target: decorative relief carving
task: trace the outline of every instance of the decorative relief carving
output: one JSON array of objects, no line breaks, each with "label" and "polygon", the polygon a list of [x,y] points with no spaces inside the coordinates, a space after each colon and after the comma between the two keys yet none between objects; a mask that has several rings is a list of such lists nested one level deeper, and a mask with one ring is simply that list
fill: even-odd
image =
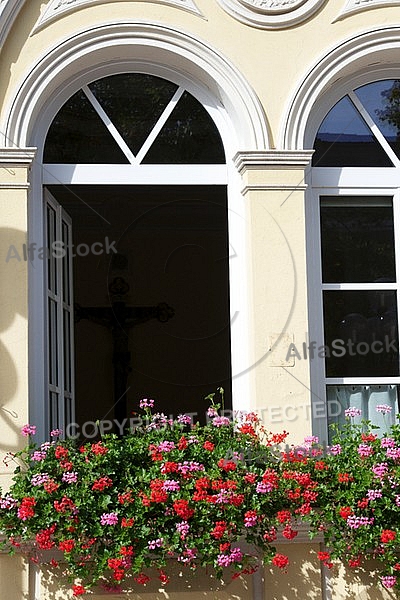
[{"label": "decorative relief carving", "polygon": [[230,14],[235,18],[246,24],[265,29],[278,29],[287,28],[302,22],[312,15],[318,8],[324,4],[326,0],[218,0],[221,6]]},{"label": "decorative relief carving", "polygon": [[384,7],[391,6],[400,6],[400,0],[348,0],[342,11],[339,15],[335,20],[336,21],[343,19],[343,18],[355,13],[374,8]]},{"label": "decorative relief carving", "polygon": [[[61,14],[65,14],[78,9],[84,6],[88,6],[104,2],[104,0],[50,0],[46,7],[44,9],[32,32],[33,33],[55,19],[59,18]],[[201,15],[201,13],[193,0],[148,0],[158,3],[180,8],[196,14]]]},{"label": "decorative relief carving", "polygon": [[281,12],[289,10],[293,10],[294,8],[303,4],[307,0],[239,0],[240,3],[251,8],[258,9],[262,12],[268,13],[269,12]]}]

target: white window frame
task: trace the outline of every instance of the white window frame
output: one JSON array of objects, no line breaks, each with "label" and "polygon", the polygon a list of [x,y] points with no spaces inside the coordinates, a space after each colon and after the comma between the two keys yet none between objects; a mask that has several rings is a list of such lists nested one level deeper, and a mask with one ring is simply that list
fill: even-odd
[{"label": "white window frame", "polygon": [[[351,167],[335,168],[314,167],[311,174],[312,180],[306,209],[307,231],[308,274],[309,290],[309,338],[316,342],[317,347],[324,345],[323,295],[324,290],[393,290],[397,291],[398,325],[400,332],[400,169],[390,168],[355,168]],[[379,284],[375,283],[322,283],[322,277],[320,213],[320,196],[386,196],[393,200],[394,231],[396,264],[396,282]],[[320,407],[313,412],[313,431],[321,440],[328,441],[328,412],[326,389],[327,385],[400,385],[400,377],[326,377],[325,359],[316,355],[310,362],[310,376],[312,396],[312,402]],[[325,407],[324,418],[317,418],[321,412],[321,401]],[[382,182],[388,185],[382,188]]]}]

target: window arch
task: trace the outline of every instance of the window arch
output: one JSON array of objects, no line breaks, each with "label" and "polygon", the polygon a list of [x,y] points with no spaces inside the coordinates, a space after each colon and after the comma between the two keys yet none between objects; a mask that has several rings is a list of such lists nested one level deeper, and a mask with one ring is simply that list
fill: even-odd
[{"label": "window arch", "polygon": [[[47,254],[47,354],[48,418],[50,429],[67,427],[67,434],[75,434],[77,427],[88,421],[94,424],[105,415],[122,431],[129,418],[128,410],[136,407],[140,394],[161,397],[159,409],[176,415],[188,408],[188,393],[194,419],[205,419],[205,413],[201,409],[204,396],[220,386],[225,387],[227,406],[231,406],[231,384],[226,173],[224,149],[219,131],[205,108],[184,88],[164,79],[144,73],[120,73],[96,80],[78,90],[60,109],[50,125],[44,146],[43,161],[45,192],[45,231]],[[105,246],[113,249],[110,258],[97,249],[104,244],[94,237],[107,233]],[[77,425],[70,425],[74,420],[74,380],[80,407]],[[136,333],[136,326],[153,321],[150,335]],[[73,328],[72,289],[79,300]],[[69,250],[60,256],[51,249],[61,244]],[[89,260],[90,248],[95,246],[96,270]],[[73,371],[74,330],[76,335],[76,378]],[[108,339],[96,330],[98,324],[109,331]],[[140,173],[144,168],[149,185],[143,185]],[[130,392],[129,372],[134,380],[135,393]],[[173,317],[172,325],[165,334],[164,324]],[[180,387],[181,402],[175,402]],[[150,252],[142,251],[142,245],[149,246]],[[86,430],[80,433],[87,437],[92,434]],[[126,177],[118,183],[118,173]],[[107,174],[112,174],[112,182],[107,182]],[[128,333],[134,328],[135,339]],[[94,184],[97,175],[102,181]],[[109,301],[104,304],[105,291]]]},{"label": "window arch", "polygon": [[[310,361],[311,377],[315,397],[326,401],[328,422],[343,422],[345,409],[355,405],[361,412],[360,418],[372,419],[383,431],[400,408],[399,331],[399,237],[400,193],[399,99],[400,81],[394,78],[371,81],[363,84],[353,83],[323,118],[316,132],[312,173],[312,198],[308,208],[309,236],[308,240],[310,290],[320,289],[319,294],[309,294],[310,314],[320,314],[319,320],[310,318],[310,337],[316,348]],[[326,421],[320,420],[314,426],[323,439],[327,439]],[[384,417],[377,407],[386,404],[392,408],[391,416]]]},{"label": "window arch", "polygon": [[43,163],[110,163],[139,165],[144,164],[225,164],[225,156],[221,138],[216,125],[200,103],[184,88],[164,79],[143,73],[122,73],[102,78],[84,86],[65,103],[54,119],[47,134],[43,158]]}]

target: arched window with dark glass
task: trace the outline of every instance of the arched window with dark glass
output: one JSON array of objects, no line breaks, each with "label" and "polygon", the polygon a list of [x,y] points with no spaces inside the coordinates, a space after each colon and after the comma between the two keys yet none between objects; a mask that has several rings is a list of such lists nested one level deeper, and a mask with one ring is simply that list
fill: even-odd
[{"label": "arched window with dark glass", "polygon": [[319,342],[315,363],[311,365],[314,381],[318,379],[324,384],[317,389],[326,394],[328,422],[344,423],[346,408],[355,407],[360,414],[355,420],[370,419],[384,432],[399,410],[400,384],[398,322],[399,276],[398,242],[399,238],[400,134],[400,81],[393,79],[371,82],[351,89],[329,110],[319,127],[315,138],[312,175],[315,201],[310,214],[318,232],[320,255],[310,278],[320,287],[321,293],[315,301],[311,299],[321,316],[320,326],[313,329]]}]

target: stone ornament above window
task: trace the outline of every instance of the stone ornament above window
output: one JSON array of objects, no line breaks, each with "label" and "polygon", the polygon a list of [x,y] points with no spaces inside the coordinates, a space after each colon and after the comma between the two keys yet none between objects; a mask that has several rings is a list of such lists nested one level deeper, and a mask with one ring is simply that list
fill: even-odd
[{"label": "stone ornament above window", "polygon": [[375,8],[390,6],[400,6],[400,0],[348,0],[342,11],[339,15],[335,20],[336,21],[340,20],[350,15],[363,11],[370,9]]},{"label": "stone ornament above window", "polygon": [[[105,0],[50,0],[44,9],[32,32],[33,33],[47,24],[65,14],[81,8],[83,7],[101,3]],[[153,0],[154,2],[180,8],[187,11],[200,15],[201,13],[193,0]]]},{"label": "stone ornament above window", "polygon": [[305,20],[309,17],[324,4],[327,0],[218,0],[221,6],[232,16],[245,24],[264,29],[281,29],[290,27],[298,24]]}]

